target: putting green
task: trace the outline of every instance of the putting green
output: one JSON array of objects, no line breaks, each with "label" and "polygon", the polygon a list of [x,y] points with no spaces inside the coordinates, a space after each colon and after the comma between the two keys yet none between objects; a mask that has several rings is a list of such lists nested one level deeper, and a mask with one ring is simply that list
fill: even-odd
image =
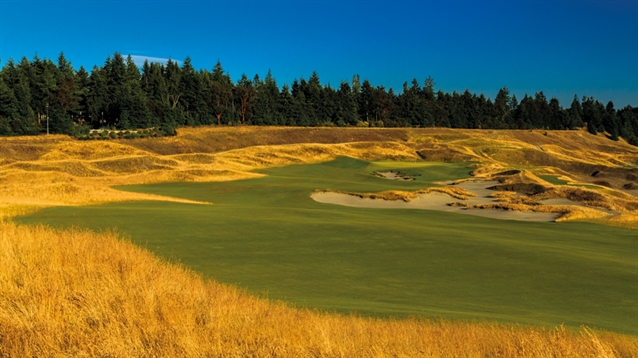
[{"label": "putting green", "polygon": [[559,179],[557,175],[539,175],[540,178],[552,184],[557,185],[565,185],[569,182],[568,181],[560,179]]},{"label": "putting green", "polygon": [[[315,202],[309,195],[316,189],[373,192],[391,189],[413,190],[430,186],[436,181],[468,177],[468,163],[390,162],[369,162],[348,158],[341,158],[332,162],[267,169],[263,178],[221,183],[180,183],[128,186],[119,189],[214,202],[214,206],[156,202],[132,202],[89,207],[62,207],[49,209],[15,220],[24,223],[45,223],[54,226],[78,225],[96,230],[115,227],[129,235],[133,241],[165,257],[181,262],[211,278],[243,287],[254,293],[306,306],[381,316],[417,315],[463,319],[483,319],[546,325],[588,326],[614,330],[638,335],[638,235],[633,231],[585,223],[543,223],[508,221],[426,210],[354,208]],[[397,171],[414,177],[415,181],[396,181],[375,177],[374,171]]]}]

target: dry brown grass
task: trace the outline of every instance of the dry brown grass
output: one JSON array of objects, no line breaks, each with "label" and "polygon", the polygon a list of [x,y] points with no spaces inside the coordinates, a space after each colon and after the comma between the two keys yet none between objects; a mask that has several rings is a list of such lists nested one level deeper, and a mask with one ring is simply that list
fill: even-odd
[{"label": "dry brown grass", "polygon": [[281,303],[254,298],[232,287],[205,280],[189,270],[166,262],[110,232],[99,234],[80,229],[56,230],[40,226],[30,227],[0,222],[0,333],[0,357],[65,357],[69,356],[150,357],[276,357],[603,357],[630,357],[638,355],[638,340],[634,337],[583,328],[576,332],[559,327],[552,329],[490,323],[472,323],[410,319],[403,320],[350,317],[290,307]]},{"label": "dry brown grass", "polygon": [[553,213],[562,214],[556,221],[559,222],[579,220],[608,218],[610,215],[602,211],[590,208],[570,205],[540,205],[521,202],[517,203],[505,202],[498,202],[500,203],[478,204],[464,205],[469,209],[491,209],[508,210],[526,212]]},{"label": "dry brown grass", "polygon": [[630,212],[624,213],[611,217],[603,223],[611,225],[625,228],[638,230],[638,210]]}]

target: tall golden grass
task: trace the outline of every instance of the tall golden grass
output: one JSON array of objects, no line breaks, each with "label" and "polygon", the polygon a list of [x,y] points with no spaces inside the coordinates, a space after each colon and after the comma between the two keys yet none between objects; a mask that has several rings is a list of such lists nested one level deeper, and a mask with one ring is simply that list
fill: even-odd
[{"label": "tall golden grass", "polygon": [[420,319],[388,320],[348,316],[290,307],[284,304],[253,297],[237,289],[204,279],[183,267],[169,263],[134,245],[112,232],[96,233],[80,229],[56,230],[41,226],[31,228],[0,220],[0,357],[65,357],[74,356],[137,357],[464,357],[638,357],[638,338],[583,328],[577,332],[560,327],[549,329],[515,325],[437,321]]}]

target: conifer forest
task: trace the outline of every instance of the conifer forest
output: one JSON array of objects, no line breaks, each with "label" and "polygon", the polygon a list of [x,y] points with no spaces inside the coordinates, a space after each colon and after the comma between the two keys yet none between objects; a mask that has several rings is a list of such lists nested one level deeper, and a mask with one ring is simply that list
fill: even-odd
[{"label": "conifer forest", "polygon": [[612,140],[624,139],[634,145],[638,145],[638,109],[628,105],[617,109],[611,101],[605,104],[591,97],[574,95],[573,101],[565,107],[555,98],[547,99],[542,91],[519,99],[504,86],[492,100],[482,94],[435,91],[435,83],[430,76],[422,84],[415,79],[405,83],[399,94],[381,85],[377,86],[355,74],[351,81],[343,81],[337,87],[322,84],[316,71],[307,79],[302,78],[280,86],[270,72],[263,79],[256,75],[251,78],[244,74],[235,83],[219,62],[211,70],[194,68],[189,57],[181,63],[170,60],[166,63],[145,62],[140,70],[130,56],[125,57],[118,53],[108,57],[102,67],[94,66],[89,72],[82,66],[77,71],[61,52],[56,62],[35,56],[31,61],[24,56],[18,63],[12,59],[5,62],[0,73],[0,135],[35,135],[48,132],[73,135],[88,140],[90,130],[104,128],[123,131],[152,128],[165,135],[175,134],[175,127],[209,125],[347,126],[372,127],[440,127],[486,129],[530,129],[569,130],[584,127],[592,134],[603,132]]}]

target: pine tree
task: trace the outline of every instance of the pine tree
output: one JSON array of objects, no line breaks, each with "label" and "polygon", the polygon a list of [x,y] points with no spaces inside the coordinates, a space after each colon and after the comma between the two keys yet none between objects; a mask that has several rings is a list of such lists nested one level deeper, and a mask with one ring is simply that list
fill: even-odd
[{"label": "pine tree", "polygon": [[104,119],[104,114],[106,111],[108,117],[108,111],[109,97],[107,83],[105,74],[105,70],[101,69],[96,66],[94,66],[91,72],[87,96],[87,107],[89,122],[93,128],[100,128],[105,124]]},{"label": "pine tree", "polygon": [[11,135],[18,134],[13,131],[12,127],[14,127],[13,123],[18,120],[18,113],[15,96],[12,90],[7,85],[2,77],[0,77],[0,135]]},{"label": "pine tree", "polygon": [[146,128],[150,126],[150,121],[148,109],[146,105],[147,100],[141,85],[141,74],[137,66],[129,54],[126,60],[126,70],[123,84],[120,89],[119,97],[118,101],[121,112],[118,127],[122,129],[141,128]]},{"label": "pine tree", "polygon": [[257,75],[253,81],[256,91],[256,95],[252,109],[253,115],[252,121],[254,124],[277,125],[280,121],[279,98],[279,89],[274,78],[273,77],[271,71],[269,70],[264,81],[261,81]]},{"label": "pine tree", "polygon": [[635,109],[628,105],[618,112],[618,116],[620,131],[620,135],[629,143],[633,145],[638,145],[638,110]]},{"label": "pine tree", "polygon": [[202,86],[200,75],[195,70],[192,65],[190,57],[186,57],[181,68],[180,94],[182,92],[182,97],[181,102],[185,112],[185,123],[188,125],[193,125],[210,124],[210,120],[207,116],[207,111],[201,110],[206,107],[202,94],[204,90]]},{"label": "pine tree", "polygon": [[245,124],[247,119],[250,120],[250,112],[251,106],[256,94],[256,91],[252,81],[243,73],[235,88],[235,95],[238,101],[240,106],[241,116],[241,123]]},{"label": "pine tree", "polygon": [[605,131],[609,133],[611,139],[615,141],[619,141],[619,136],[620,130],[618,121],[616,113],[613,102],[609,101],[606,107],[606,109],[603,115],[603,126],[605,129]]},{"label": "pine tree", "polygon": [[337,92],[337,99],[338,107],[336,119],[335,124],[341,126],[352,125],[356,125],[358,121],[357,106],[355,100],[355,95],[347,81],[342,81],[339,89]]},{"label": "pine tree", "polygon": [[604,131],[604,128],[602,128],[602,116],[604,111],[604,107],[597,101],[596,101],[591,97],[588,98],[584,97],[582,104],[583,115],[583,119],[587,124],[587,130],[592,134],[596,135],[600,130]]},{"label": "pine tree", "polygon": [[88,119],[89,112],[88,109],[88,99],[90,84],[90,75],[82,65],[77,72],[75,77],[76,85],[76,92],[75,96],[77,97],[78,105],[75,113],[78,119],[78,123],[83,124],[89,122]]},{"label": "pine tree", "polygon": [[222,121],[222,117],[230,111],[230,102],[232,98],[233,84],[228,74],[224,72],[220,62],[218,61],[210,75],[204,75],[203,80],[203,86],[205,90],[206,101],[217,119],[217,124],[221,125]]},{"label": "pine tree", "polygon": [[582,118],[583,114],[581,106],[577,96],[574,94],[574,98],[568,111],[570,121],[569,129],[574,129],[579,128],[584,126]]},{"label": "pine tree", "polygon": [[507,123],[511,120],[509,120],[511,110],[510,103],[511,101],[510,92],[506,85],[503,88],[499,90],[494,102],[494,109],[498,122],[502,125],[498,126],[501,128]]},{"label": "pine tree", "polygon": [[164,74],[164,66],[158,63],[150,63],[145,60],[142,71],[142,89],[147,100],[147,106],[149,114],[149,121],[151,126],[159,126],[167,124],[171,125],[172,119],[170,115],[169,97],[167,84]]}]

